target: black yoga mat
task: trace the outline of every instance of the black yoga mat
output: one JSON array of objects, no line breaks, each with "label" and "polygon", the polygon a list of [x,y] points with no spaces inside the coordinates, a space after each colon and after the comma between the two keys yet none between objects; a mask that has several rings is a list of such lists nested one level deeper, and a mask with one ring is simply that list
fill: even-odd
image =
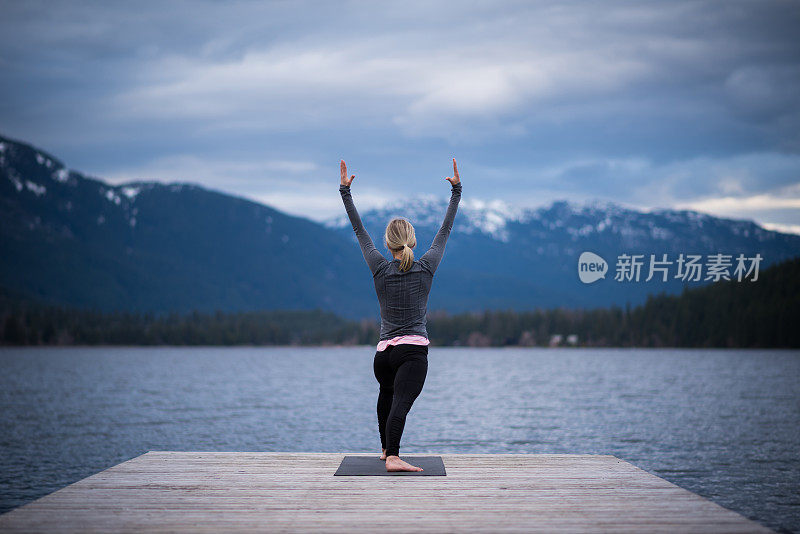
[{"label": "black yoga mat", "polygon": [[379,454],[371,456],[345,456],[336,472],[335,471],[334,476],[446,476],[445,467],[441,457],[439,456],[406,456],[402,457],[403,460],[415,466],[422,467],[424,471],[400,472],[388,472],[385,467],[385,461],[379,459]]}]

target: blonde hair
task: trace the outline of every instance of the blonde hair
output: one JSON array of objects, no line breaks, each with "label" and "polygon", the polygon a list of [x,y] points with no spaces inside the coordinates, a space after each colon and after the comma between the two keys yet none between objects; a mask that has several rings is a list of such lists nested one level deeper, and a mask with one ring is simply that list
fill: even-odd
[{"label": "blonde hair", "polygon": [[388,248],[393,252],[402,251],[399,267],[401,271],[407,271],[411,266],[414,260],[414,256],[412,248],[416,246],[416,239],[413,225],[407,220],[400,218],[394,218],[387,224],[385,235],[385,241]]}]

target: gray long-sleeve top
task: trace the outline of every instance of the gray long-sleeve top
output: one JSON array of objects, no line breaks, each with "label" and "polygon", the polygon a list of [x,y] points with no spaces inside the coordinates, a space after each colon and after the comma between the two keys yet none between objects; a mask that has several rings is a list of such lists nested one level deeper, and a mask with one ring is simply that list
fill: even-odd
[{"label": "gray long-sleeve top", "polygon": [[447,239],[451,231],[461,196],[462,187],[460,182],[452,186],[450,201],[441,227],[435,237],[429,250],[412,265],[410,269],[404,272],[399,270],[400,260],[389,261],[377,250],[363,224],[353,202],[349,186],[340,185],[340,192],[349,218],[356,235],[366,262],[371,270],[380,307],[381,323],[379,340],[390,339],[399,335],[416,334],[428,337],[426,328],[427,302],[434,274],[443,256]]}]

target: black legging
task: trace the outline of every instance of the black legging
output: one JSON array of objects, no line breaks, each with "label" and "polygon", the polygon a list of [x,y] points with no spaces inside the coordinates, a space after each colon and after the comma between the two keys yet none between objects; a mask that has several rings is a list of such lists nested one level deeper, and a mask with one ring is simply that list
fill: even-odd
[{"label": "black legging", "polygon": [[374,360],[374,373],[380,385],[377,407],[377,412],[382,448],[386,449],[386,456],[398,456],[400,442],[407,414],[423,387],[427,372],[428,363],[427,359],[428,347],[423,345],[399,344],[394,346],[390,345],[384,350],[376,352]]}]

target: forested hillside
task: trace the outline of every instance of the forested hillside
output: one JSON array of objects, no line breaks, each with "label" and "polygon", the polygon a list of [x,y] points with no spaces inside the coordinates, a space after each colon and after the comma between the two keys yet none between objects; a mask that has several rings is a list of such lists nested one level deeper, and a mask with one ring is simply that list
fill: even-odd
[{"label": "forested hillside", "polygon": [[[659,295],[634,308],[544,309],[523,312],[511,311],[490,311],[452,315],[437,313],[429,315],[428,330],[433,345],[468,346],[536,346],[705,347],[800,347],[800,257],[765,269],[755,282],[722,281],[709,286],[685,290],[681,295]],[[13,345],[106,344],[149,345],[271,345],[374,344],[378,339],[378,324],[371,320],[351,321],[324,311],[265,311],[261,312],[172,314],[164,316],[137,313],[86,311],[41,304],[6,293],[0,297],[0,341]]]}]

